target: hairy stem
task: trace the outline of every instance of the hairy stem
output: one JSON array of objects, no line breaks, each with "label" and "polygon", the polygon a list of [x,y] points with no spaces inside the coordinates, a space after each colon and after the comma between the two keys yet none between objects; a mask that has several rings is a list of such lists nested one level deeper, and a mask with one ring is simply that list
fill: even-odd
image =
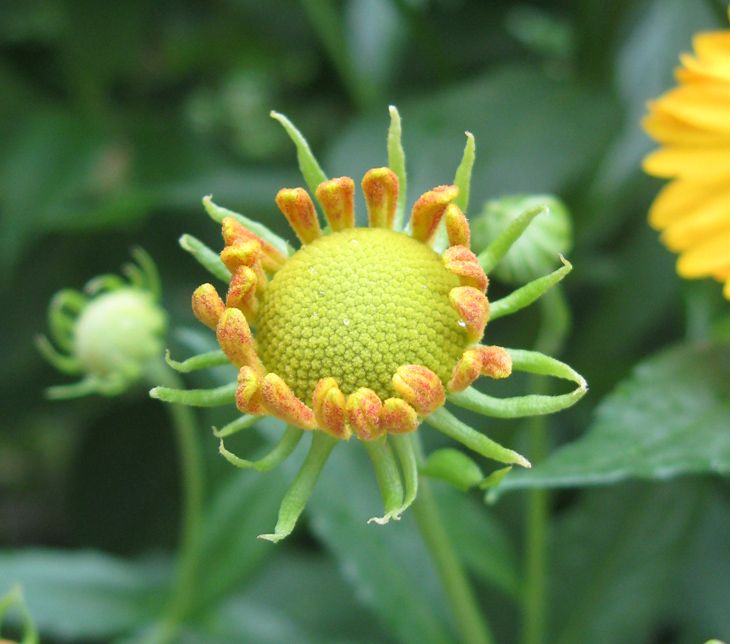
[{"label": "hairy stem", "polygon": [[[427,480],[421,479],[419,483],[418,494],[412,506],[421,535],[439,574],[444,592],[446,596],[463,644],[493,644],[494,640],[492,634],[479,606],[473,589],[462,564],[458,557],[445,528],[436,503]],[[419,466],[423,465],[424,461],[423,453],[419,438],[415,436],[414,445]]]}]

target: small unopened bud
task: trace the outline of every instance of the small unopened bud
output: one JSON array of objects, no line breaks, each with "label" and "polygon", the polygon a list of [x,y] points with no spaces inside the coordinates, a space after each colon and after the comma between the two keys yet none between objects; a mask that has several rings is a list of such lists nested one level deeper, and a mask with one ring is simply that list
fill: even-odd
[{"label": "small unopened bud", "polygon": [[308,244],[320,237],[321,232],[314,205],[308,193],[303,188],[281,189],[276,196],[276,203],[303,244]]},{"label": "small unopened bud", "polygon": [[542,205],[547,207],[548,211],[536,217],[490,273],[498,279],[510,284],[521,285],[548,274],[560,264],[560,255],[566,255],[572,247],[572,222],[567,208],[563,202],[550,195],[531,195],[527,196],[509,196],[487,202],[481,215],[471,220],[472,246],[477,252],[481,252],[521,214],[529,209]]}]

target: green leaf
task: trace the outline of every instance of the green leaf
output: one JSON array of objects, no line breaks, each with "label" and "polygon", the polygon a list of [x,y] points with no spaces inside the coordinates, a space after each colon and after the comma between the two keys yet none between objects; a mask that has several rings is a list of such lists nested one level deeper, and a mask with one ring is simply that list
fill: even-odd
[{"label": "green leaf", "polygon": [[585,436],[565,446],[529,473],[515,472],[506,478],[497,490],[501,492],[511,489],[535,487],[563,487],[608,484],[632,478],[665,479],[692,473],[714,473],[726,475],[730,470],[730,433],[727,428],[730,415],[730,346],[700,345],[683,345],[664,351],[636,367],[632,376],[622,383],[598,408],[595,421]]},{"label": "green leaf", "polygon": [[276,471],[265,474],[249,471],[237,471],[215,497],[205,519],[204,545],[200,569],[205,572],[200,581],[199,602],[205,604],[219,599],[249,578],[273,551],[269,544],[257,539],[257,535],[268,530],[275,523],[281,501],[286,491],[288,482],[287,477]]},{"label": "green leaf", "polygon": [[693,530],[697,507],[707,490],[698,480],[665,484],[627,483],[616,488],[587,490],[554,524],[549,555],[551,574],[549,593],[554,632],[546,639],[557,644],[647,644],[661,628],[670,607],[680,579],[680,565],[688,534]]},{"label": "green leaf", "polygon": [[46,636],[67,640],[103,640],[132,630],[154,618],[162,606],[165,596],[165,585],[169,575],[169,567],[166,561],[148,561],[130,562],[94,551],[69,552],[48,550],[27,550],[0,554],[0,596],[20,583],[29,610],[39,631]]}]

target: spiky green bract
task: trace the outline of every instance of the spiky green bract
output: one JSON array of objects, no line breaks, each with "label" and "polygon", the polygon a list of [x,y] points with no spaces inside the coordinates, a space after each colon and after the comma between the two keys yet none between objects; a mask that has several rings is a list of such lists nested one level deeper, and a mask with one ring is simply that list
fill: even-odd
[{"label": "spiky green bract", "polygon": [[564,266],[547,275],[534,280],[501,299],[490,303],[490,320],[492,321],[499,318],[513,313],[532,304],[551,288],[563,279],[572,269],[572,264],[560,255],[559,257]]},{"label": "spiky green bract", "polygon": [[523,233],[531,223],[539,214],[547,212],[547,208],[543,205],[538,205],[527,210],[520,215],[501,232],[478,256],[479,263],[487,275],[491,273],[500,260],[504,257],[512,246]]},{"label": "spiky green bract", "polygon": [[384,517],[372,517],[368,522],[375,522],[382,525],[387,523],[391,518],[399,520],[404,497],[403,488],[399,470],[390,445],[384,437],[383,438],[363,443],[370,455],[383,500],[385,512]]},{"label": "spiky green bract", "polygon": [[149,393],[150,397],[166,402],[177,403],[192,406],[208,407],[217,406],[235,403],[235,394],[238,384],[234,382],[211,389],[202,389],[192,390],[178,389],[159,386],[152,389]]},{"label": "spiky green bract", "polygon": [[299,517],[302,513],[322,469],[333,448],[339,441],[323,432],[315,431],[312,435],[311,447],[303,464],[286,494],[280,507],[278,518],[274,533],[259,535],[259,538],[271,541],[276,543],[290,534],[293,530]]},{"label": "spiky green bract", "polygon": [[289,425],[282,437],[273,450],[265,457],[256,461],[251,461],[240,458],[225,449],[223,439],[220,440],[219,451],[230,463],[237,467],[244,469],[252,468],[260,472],[266,472],[275,468],[288,458],[297,446],[303,434],[303,430],[293,426]]},{"label": "spiky green bract", "polygon": [[468,426],[442,407],[426,418],[425,422],[451,438],[461,443],[470,449],[486,457],[503,463],[520,465],[524,467],[531,467],[529,461],[519,454],[502,446]]},{"label": "spiky green bract", "polygon": [[401,230],[403,226],[407,189],[407,181],[405,165],[405,155],[402,143],[402,132],[400,115],[396,107],[391,105],[389,108],[389,112],[391,119],[387,140],[388,160],[388,168],[397,176],[399,183],[399,192],[396,211],[393,226],[395,230]]},{"label": "spiky green bract", "polygon": [[196,259],[206,270],[219,279],[227,283],[231,280],[231,273],[221,260],[218,254],[192,235],[186,234],[180,237],[179,241],[179,245]]}]

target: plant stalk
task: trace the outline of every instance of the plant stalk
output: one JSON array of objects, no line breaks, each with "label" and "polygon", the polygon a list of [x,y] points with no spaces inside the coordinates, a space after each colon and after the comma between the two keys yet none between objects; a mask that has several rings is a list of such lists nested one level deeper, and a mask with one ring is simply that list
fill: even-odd
[{"label": "plant stalk", "polygon": [[[418,493],[412,507],[422,537],[438,573],[461,639],[463,644],[494,644],[493,636],[477,601],[474,591],[445,528],[428,481],[421,477],[419,482]],[[414,445],[419,466],[423,465],[424,459],[419,437],[414,435]]]}]

